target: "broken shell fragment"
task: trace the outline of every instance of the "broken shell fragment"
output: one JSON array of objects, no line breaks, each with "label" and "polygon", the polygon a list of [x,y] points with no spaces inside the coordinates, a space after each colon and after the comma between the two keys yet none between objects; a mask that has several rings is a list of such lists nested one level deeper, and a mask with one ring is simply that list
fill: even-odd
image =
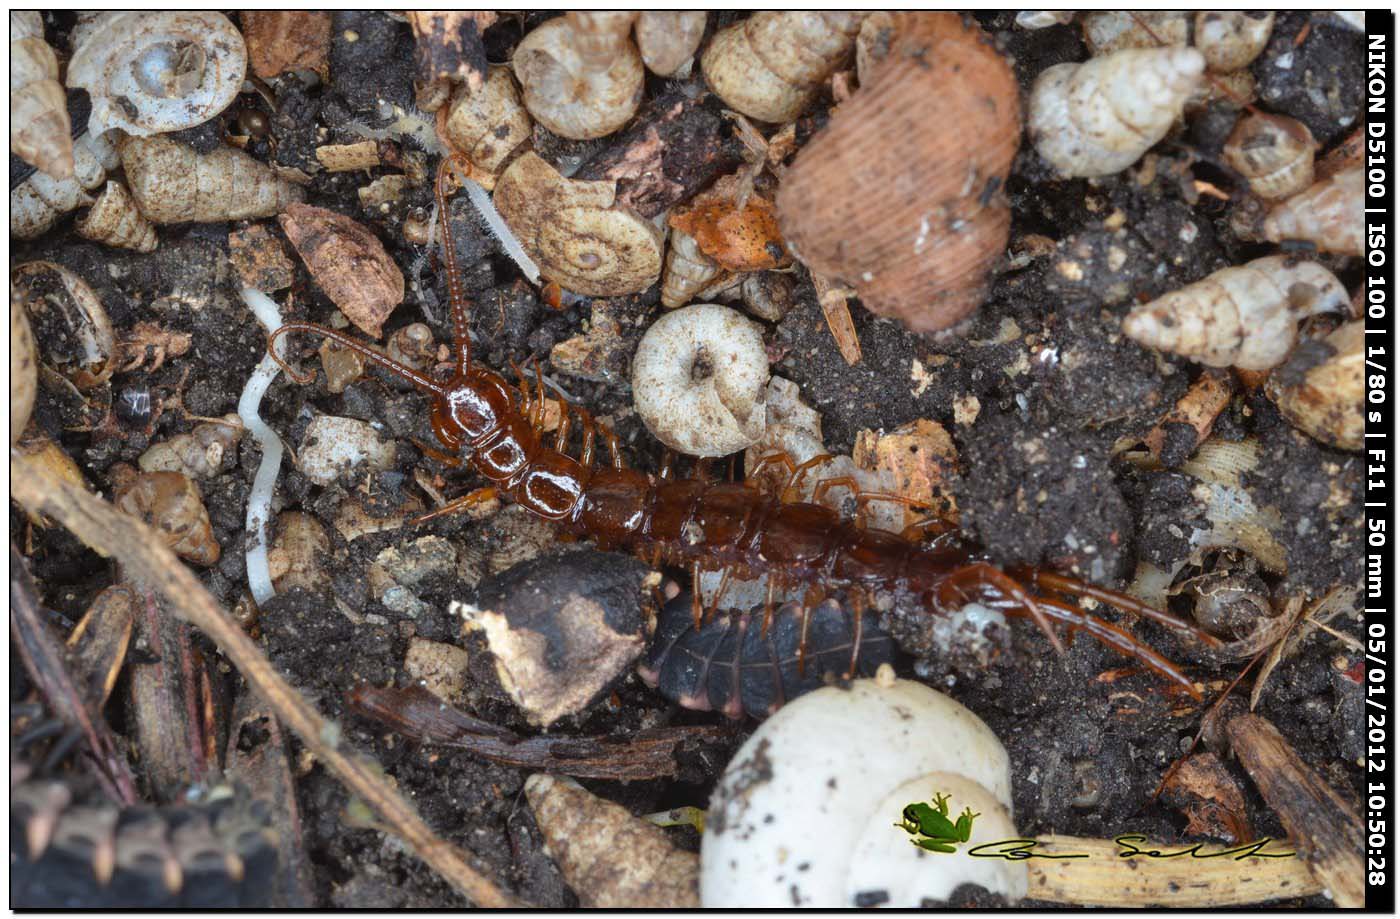
[{"label": "broken shell fragment", "polygon": [[121,157],[131,192],[142,214],[153,223],[213,222],[274,216],[291,202],[302,201],[303,189],[277,175],[271,168],[236,149],[222,147],[204,155],[165,136],[131,138],[123,147]]},{"label": "broken shell fragment", "polygon": [[1364,445],[1365,423],[1363,405],[1365,394],[1364,321],[1357,320],[1343,324],[1320,341],[1305,342],[1298,347],[1288,361],[1271,373],[1265,391],[1290,423],[1318,441],[1338,449],[1360,451]]},{"label": "broken shell fragment", "polygon": [[664,315],[649,328],[639,344],[633,362],[632,384],[637,413],[654,436],[671,448],[691,456],[712,457],[728,455],[748,447],[762,437],[766,424],[764,401],[768,377],[768,359],[758,326],[736,311],[717,304],[695,304]]},{"label": "broken shell fragment", "polygon": [[545,841],[545,848],[585,908],[670,909],[698,909],[698,857],[673,845],[662,828],[635,816],[622,807],[592,794],[572,779],[537,773],[525,780],[525,793]]},{"label": "broken shell fragment", "polygon": [[42,344],[44,362],[66,377],[81,390],[93,389],[110,379],[115,370],[117,344],[111,324],[103,305],[85,281],[62,266],[47,261],[33,261],[15,266],[11,272],[12,293],[23,303],[36,340]]},{"label": "broken shell fragment", "polygon": [[505,67],[492,67],[483,86],[476,90],[459,88],[441,114],[440,133],[446,145],[465,156],[483,174],[480,179],[498,174],[511,154],[530,137],[532,128],[531,120],[521,102],[509,69]]},{"label": "broken shell fragment", "polygon": [[279,217],[279,223],[318,285],[356,327],[377,340],[381,335],[383,323],[403,299],[405,292],[404,276],[376,235],[353,219],[326,209],[294,202],[287,206]]},{"label": "broken shell fragment", "polygon": [[631,119],[642,99],[644,74],[643,62],[629,35],[633,13],[573,13],[544,22],[521,40],[511,64],[523,90],[523,103],[533,118],[554,133],[573,140],[593,139],[613,133]]},{"label": "broken shell fragment", "polygon": [[214,11],[161,11],[157,12],[106,12],[75,31],[74,54],[67,71],[68,87],[87,89],[93,101],[88,130],[95,135],[116,127],[137,138],[198,126],[216,116],[231,104],[242,87],[248,58],[243,37],[226,16]]},{"label": "broken shell fragment", "polygon": [[635,37],[642,59],[649,70],[661,77],[688,77],[695,52],[698,48],[706,27],[707,13],[703,11],[648,10],[640,13],[635,25]]},{"label": "broken shell fragment", "polygon": [[878,314],[898,317],[915,332],[936,331],[954,325],[981,305],[991,267],[1003,255],[1010,227],[1010,208],[1000,192],[1020,142],[1019,92],[1012,70],[980,29],[952,13],[898,14],[890,53],[872,65],[873,76],[848,102],[839,107],[826,128],[802,149],[784,177],[776,199],[780,225],[793,252],[815,273],[853,285],[865,306]]},{"label": "broken shell fragment", "polygon": [[37,392],[37,357],[26,311],[17,296],[17,291],[12,287],[10,299],[10,324],[11,328],[10,349],[10,441],[12,446],[18,441],[28,422]]},{"label": "broken shell fragment", "polygon": [[[768,906],[834,908],[862,906],[873,891],[886,894],[882,906],[916,908],[926,899],[946,900],[959,885],[972,882],[1014,901],[1026,895],[1027,875],[1023,863],[971,857],[967,850],[985,842],[1016,838],[1011,809],[1009,756],[996,735],[969,709],[916,681],[895,679],[887,664],[877,677],[820,689],[789,703],[761,725],[732,758],[713,795],[701,848],[701,898],[703,907]],[[929,856],[899,824],[906,807],[934,800],[947,795],[955,815],[965,807],[975,814],[967,846]]]},{"label": "broken shell fragment", "polygon": [[329,486],[344,474],[362,466],[372,471],[381,471],[392,467],[396,452],[394,442],[385,440],[370,424],[351,418],[321,415],[313,419],[307,427],[296,461],[297,469],[314,483],[323,486]]},{"label": "broken shell fragment", "polygon": [[139,519],[158,530],[171,550],[180,556],[201,565],[214,565],[220,557],[220,548],[214,537],[208,515],[198,489],[189,478],[177,472],[159,471],[139,474],[118,488],[114,494],[113,502],[118,509]]},{"label": "broken shell fragment", "polygon": [[45,40],[41,14],[33,10],[11,10],[10,15],[10,151],[59,182],[73,176],[73,145],[64,89],[58,81],[59,69],[57,57]]},{"label": "broken shell fragment", "polygon": [[1043,72],[1032,87],[1028,110],[1028,135],[1041,156],[1061,173],[1073,177],[1107,176],[1127,168],[1167,134],[1199,81],[1205,65],[1201,52],[1191,48],[1172,47],[1124,50],[1080,64],[1070,63],[1054,65]]},{"label": "broken shell fragment", "polygon": [[1224,145],[1223,152],[1226,162],[1248,180],[1250,192],[1262,198],[1272,200],[1286,198],[1309,187],[1313,180],[1316,143],[1307,127],[1295,119],[1262,113],[1248,113],[1241,118]]},{"label": "broken shell fragment", "polygon": [[700,60],[707,84],[729,107],[760,121],[783,123],[795,119],[814,98],[818,89],[851,55],[864,13],[849,12],[786,11],[757,13],[716,33]]},{"label": "broken shell fragment", "polygon": [[638,560],[614,553],[579,551],[560,556],[544,556],[518,565],[487,579],[479,586],[474,604],[453,603],[452,612],[465,618],[467,627],[482,632],[494,656],[496,672],[503,688],[531,722],[544,728],[567,715],[582,712],[630,672],[631,665],[644,653],[649,624],[655,617],[650,591],[659,578]]},{"label": "broken shell fragment", "polygon": [[516,159],[499,179],[492,198],[497,210],[528,255],[538,264],[542,276],[575,293],[597,297],[613,297],[643,291],[658,280],[662,265],[662,231],[653,223],[615,205],[616,183],[608,180],[586,181],[566,179],[535,153],[528,152]]},{"label": "broken shell fragment", "polygon": [[104,190],[87,214],[76,221],[76,230],[80,236],[112,246],[148,253],[154,251],[159,244],[155,229],[140,212],[124,186],[119,181],[109,180]]},{"label": "broken shell fragment", "polygon": [[1294,345],[1299,320],[1318,313],[1347,311],[1351,302],[1345,289],[1333,274],[1317,263],[1280,255],[1259,259],[1245,265],[1222,269],[1202,280],[1136,308],[1124,319],[1123,330],[1129,337],[1149,347],[1179,354],[1213,368],[1231,366],[1247,370],[1266,370],[1282,362]]},{"label": "broken shell fragment", "polygon": [[143,472],[164,471],[180,472],[193,479],[210,479],[220,472],[224,458],[231,455],[245,430],[236,414],[228,414],[223,422],[205,422],[198,425],[189,433],[178,434],[165,441],[154,444],[139,457],[138,466]]},{"label": "broken shell fragment", "polygon": [[13,236],[22,239],[34,239],[46,232],[63,216],[80,206],[91,204],[93,200],[87,193],[101,186],[110,170],[115,169],[120,161],[116,148],[107,138],[84,133],[73,144],[73,173],[61,181],[40,170],[12,189],[10,196],[10,229]]},{"label": "broken shell fragment", "polygon": [[1364,251],[1365,207],[1365,190],[1364,167],[1359,165],[1338,172],[1276,205],[1263,221],[1263,236],[1269,241],[1300,240],[1313,243],[1321,251],[1360,257]]},{"label": "broken shell fragment", "polygon": [[1267,45],[1275,18],[1274,11],[1255,10],[1251,11],[1200,11],[1195,16],[1194,45],[1202,54],[1210,71],[1223,74],[1235,72],[1248,67]]},{"label": "broken shell fragment", "polygon": [[301,512],[287,511],[277,517],[277,534],[268,553],[269,570],[276,590],[280,594],[297,588],[315,591],[323,590],[330,583],[326,563],[331,553],[331,544],[326,530],[315,517]]}]

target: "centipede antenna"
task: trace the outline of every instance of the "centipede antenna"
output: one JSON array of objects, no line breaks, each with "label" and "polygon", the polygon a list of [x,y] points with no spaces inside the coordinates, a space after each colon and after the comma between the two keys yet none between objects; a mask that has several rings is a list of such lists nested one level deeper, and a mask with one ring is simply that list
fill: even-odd
[{"label": "centipede antenna", "polygon": [[1017,568],[1011,575],[1025,580],[1038,588],[1046,588],[1074,596],[1088,597],[1120,611],[1136,614],[1167,628],[1190,635],[1211,647],[1222,647],[1221,640],[1196,626],[1155,608],[1129,595],[1116,591],[1081,582],[1065,576],[1032,568]]},{"label": "centipede antenna", "polygon": [[408,381],[421,390],[433,395],[442,396],[446,395],[446,388],[430,378],[369,347],[365,344],[336,330],[313,323],[294,321],[285,323],[268,336],[267,352],[275,362],[291,379],[300,384],[310,383],[314,378],[314,374],[301,374],[294,370],[274,349],[276,340],[287,333],[297,331],[317,334],[354,352],[374,364]]},{"label": "centipede antenna", "polygon": [[[453,320],[454,346],[457,352],[457,372],[459,376],[466,375],[471,366],[470,339],[466,299],[452,234],[444,180],[457,169],[453,154],[447,154],[441,162],[435,184],[435,195],[440,215],[450,308]],[[467,180],[458,173],[460,182]]]}]

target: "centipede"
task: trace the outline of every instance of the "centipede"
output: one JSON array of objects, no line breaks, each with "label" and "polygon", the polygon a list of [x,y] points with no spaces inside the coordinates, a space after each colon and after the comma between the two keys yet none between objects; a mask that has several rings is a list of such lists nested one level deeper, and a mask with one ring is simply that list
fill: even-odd
[{"label": "centipede", "polygon": [[[1088,635],[1201,699],[1199,688],[1171,661],[1121,627],[1078,606],[1084,600],[1139,617],[1212,647],[1220,642],[1201,629],[1125,594],[1035,566],[998,568],[947,521],[932,518],[897,533],[868,528],[822,504],[786,499],[814,461],[799,464],[783,452],[765,455],[744,481],[712,481],[704,475],[681,476],[673,470],[669,454],[655,475],[625,465],[617,435],[579,406],[563,402],[553,437],[543,429],[547,396],[537,367],[534,387],[517,367],[518,384],[471,359],[468,300],[451,235],[448,181],[468,182],[451,156],[438,169],[434,190],[441,221],[454,347],[449,376],[415,371],[349,335],[315,323],[289,320],[269,335],[266,349],[294,382],[308,385],[316,376],[297,372],[272,347],[281,336],[300,332],[331,340],[427,396],[430,426],[440,445],[418,444],[425,454],[454,469],[473,471],[490,483],[413,520],[415,524],[466,510],[494,493],[505,495],[534,514],[604,548],[630,551],[653,564],[687,568],[696,586],[705,572],[720,572],[720,588],[708,604],[692,589],[692,613],[698,629],[708,609],[718,609],[731,578],[768,578],[761,628],[766,633],[781,595],[799,594],[800,648],[805,649],[812,611],[830,594],[841,594],[854,626],[848,675],[856,673],[867,609],[914,608],[930,616],[948,616],[973,603],[1034,622],[1060,655],[1065,649],[1055,625]],[[851,488],[858,508],[874,500],[907,501],[898,495],[863,493],[849,477],[816,482],[815,503],[830,488]],[[788,487],[772,494],[752,483],[770,465],[787,474]],[[576,456],[569,449],[575,426],[581,436]]]}]

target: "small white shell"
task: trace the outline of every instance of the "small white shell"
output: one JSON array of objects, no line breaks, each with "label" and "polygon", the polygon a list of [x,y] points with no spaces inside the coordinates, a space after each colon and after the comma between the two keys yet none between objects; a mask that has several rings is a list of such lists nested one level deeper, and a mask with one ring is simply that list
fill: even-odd
[{"label": "small white shell", "polygon": [[839,68],[851,53],[865,13],[847,12],[786,11],[757,13],[716,33],[702,56],[702,69],[708,85],[730,107],[753,119],[780,124],[796,118],[813,98],[821,83]]},{"label": "small white shell", "polygon": [[1086,43],[1094,56],[1105,56],[1122,50],[1155,48],[1186,45],[1189,37],[1189,22],[1187,14],[1181,11],[1136,11],[1100,10],[1084,14],[1081,23]]},{"label": "small white shell", "polygon": [[1215,73],[1229,73],[1248,67],[1268,43],[1275,17],[1274,11],[1201,11],[1196,14],[1194,44],[1204,57],[1208,68]]},{"label": "small white shell", "polygon": [[243,37],[226,16],[213,11],[104,12],[79,33],[66,78],[70,87],[87,89],[93,99],[88,131],[95,134],[117,127],[136,137],[182,130],[204,123],[225,109],[239,93],[245,76],[247,55]]},{"label": "small white shell", "polygon": [[166,136],[128,139],[122,150],[122,162],[132,194],[142,214],[155,223],[210,222],[272,216],[283,210],[287,204],[302,200],[303,193],[300,187],[278,176],[271,168],[235,148],[221,147],[202,155]]},{"label": "small white shell", "polygon": [[48,231],[64,215],[79,207],[94,202],[88,192],[101,186],[110,170],[115,169],[120,161],[116,148],[106,137],[83,134],[73,145],[73,175],[60,181],[41,171],[30,176],[10,192],[10,232],[19,239],[33,239]]},{"label": "small white shell", "polygon": [[10,12],[10,148],[13,153],[57,180],[67,179],[73,174],[73,146],[64,90],[58,81],[59,71],[57,58],[52,48],[45,42],[42,18],[36,10]]},{"label": "small white shell", "polygon": [[385,440],[370,424],[351,418],[321,415],[313,419],[307,427],[297,459],[297,469],[314,483],[324,486],[332,484],[342,475],[363,464],[372,470],[385,470],[392,466],[396,452],[394,442]]},{"label": "small white shell", "polygon": [[636,111],[642,98],[644,77],[642,58],[624,28],[620,36],[614,31],[590,28],[596,22],[581,17],[605,14],[572,14],[547,21],[523,38],[516,50],[511,65],[522,87],[524,104],[533,118],[557,135],[576,140],[599,138],[622,128]]},{"label": "small white shell", "polygon": [[[847,908],[864,905],[863,893],[886,890],[889,908],[917,908],[923,898],[947,899],[961,883],[976,883],[1016,901],[1027,893],[1027,875],[1023,863],[970,857],[966,851],[977,844],[1016,837],[1011,812],[1010,760],[1000,740],[973,712],[923,684],[885,676],[817,690],[786,705],[762,724],[736,753],[714,793],[701,846],[701,901],[703,906]],[[928,853],[916,847],[899,824],[905,805],[929,801],[935,793],[948,794],[955,813],[969,805],[977,813],[970,842],[955,853]]]},{"label": "small white shell", "polygon": [[443,133],[447,142],[484,173],[493,175],[499,172],[503,164],[519,145],[530,138],[532,125],[529,116],[522,105],[509,69],[505,67],[492,67],[483,86],[475,91],[464,85],[457,90],[449,104],[443,123]]},{"label": "small white shell", "polygon": [[1322,251],[1357,256],[1364,253],[1365,205],[1364,167],[1359,165],[1338,172],[1275,206],[1263,221],[1263,235],[1268,241],[1302,240],[1314,243]]},{"label": "small white shell", "polygon": [[1349,298],[1344,287],[1331,272],[1316,263],[1280,255],[1258,259],[1246,265],[1222,269],[1204,279],[1136,308],[1123,320],[1124,333],[1146,346],[1181,354],[1207,366],[1265,370],[1283,361],[1296,341],[1298,321],[1309,315],[1349,309]]},{"label": "small white shell", "polygon": [[697,304],[662,315],[645,333],[634,356],[632,383],[636,410],[648,429],[664,444],[682,453],[704,457],[724,456],[743,449],[761,438],[767,421],[764,400],[768,376],[768,360],[759,327],[735,310],[716,304]]},{"label": "small white shell", "polygon": [[1193,91],[1205,66],[1201,53],[1188,47],[1124,50],[1080,64],[1068,63],[1050,67],[1038,77],[1032,89],[1028,112],[1028,133],[1039,154],[1048,162],[1067,176],[1088,177],[1110,175],[1129,167],[1169,131]]},{"label": "small white shell", "polygon": [[1261,113],[1248,113],[1241,118],[1225,143],[1223,151],[1226,163],[1248,179],[1250,191],[1262,198],[1273,200],[1284,198],[1303,190],[1312,183],[1316,143],[1307,127],[1296,119]]},{"label": "small white shell", "polygon": [[663,11],[653,10],[640,13],[635,26],[636,41],[644,62],[649,70],[661,77],[688,77],[693,59],[706,27],[707,13],[703,11]]},{"label": "small white shell", "polygon": [[701,290],[723,272],[721,266],[702,252],[693,237],[672,227],[662,280],[661,300],[663,307],[671,309],[681,306],[690,301]]},{"label": "small white shell", "polygon": [[109,180],[104,190],[88,213],[77,220],[76,229],[80,236],[115,247],[128,248],[145,253],[153,252],[158,247],[158,238],[155,229],[140,212],[124,186],[119,181]]}]

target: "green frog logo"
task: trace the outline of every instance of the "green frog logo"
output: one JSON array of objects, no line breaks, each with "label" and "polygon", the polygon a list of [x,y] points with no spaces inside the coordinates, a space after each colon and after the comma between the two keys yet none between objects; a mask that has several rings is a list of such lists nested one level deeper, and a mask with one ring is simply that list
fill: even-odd
[{"label": "green frog logo", "polygon": [[916,838],[910,840],[912,844],[928,851],[948,853],[956,853],[958,844],[965,843],[969,840],[974,819],[981,815],[966,807],[956,821],[950,820],[949,796],[935,792],[932,806],[926,803],[913,803],[903,808],[901,822],[893,824]]}]

